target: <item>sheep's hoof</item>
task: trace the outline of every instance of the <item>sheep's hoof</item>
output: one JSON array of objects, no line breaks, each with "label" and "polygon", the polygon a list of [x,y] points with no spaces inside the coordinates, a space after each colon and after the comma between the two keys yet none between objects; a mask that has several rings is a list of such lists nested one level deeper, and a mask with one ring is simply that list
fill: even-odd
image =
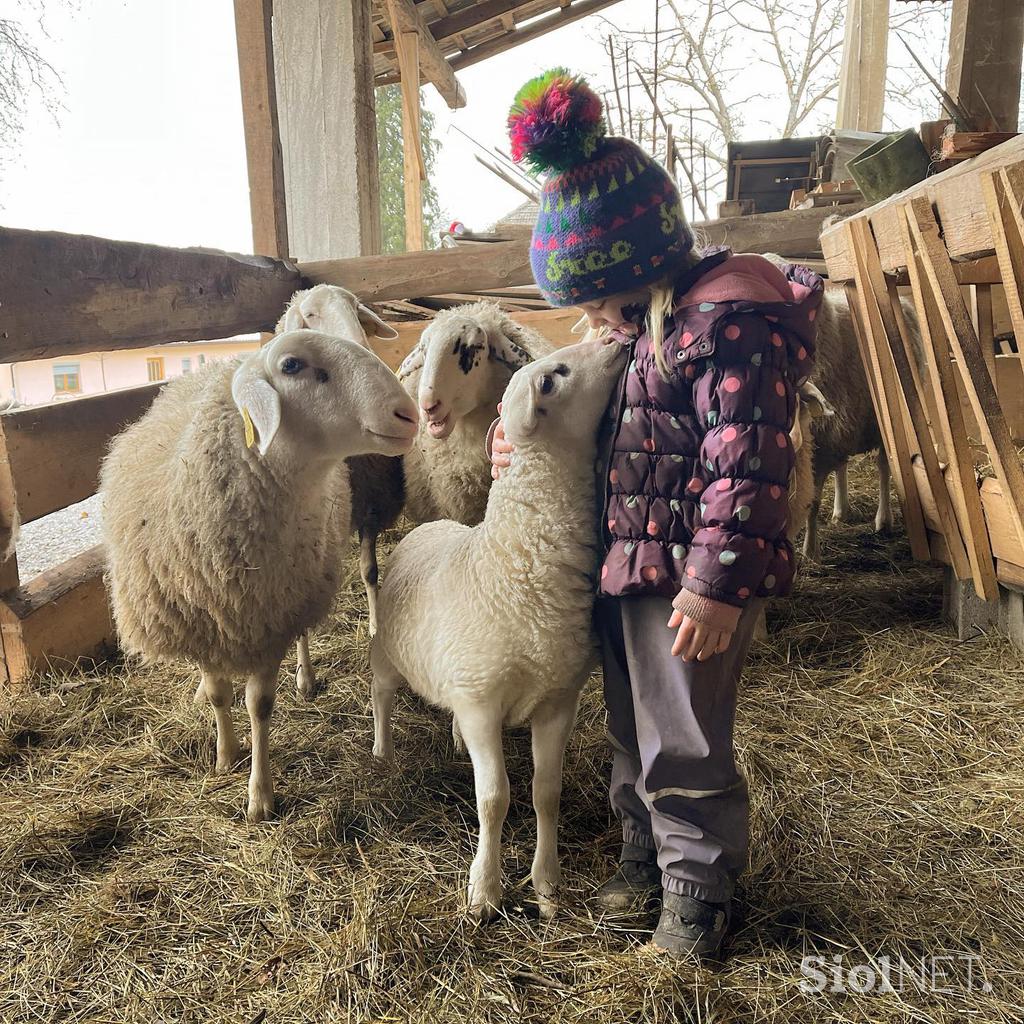
[{"label": "sheep's hoof", "polygon": [[313,700],[317,693],[318,683],[316,676],[312,669],[301,665],[297,668],[296,677],[296,685],[297,693],[307,701]]},{"label": "sheep's hoof", "polygon": [[891,532],[893,528],[893,521],[891,515],[877,514],[875,520],[875,532],[885,534]]},{"label": "sheep's hoof", "polygon": [[494,919],[499,912],[501,896],[500,886],[496,883],[471,883],[468,888],[468,909],[469,915],[481,923],[485,923]]},{"label": "sheep's hoof", "polygon": [[833,511],[831,518],[831,521],[835,523],[846,523],[850,521],[850,511],[848,507]]},{"label": "sheep's hoof", "polygon": [[223,752],[218,752],[215,765],[215,771],[219,774],[226,774],[232,772],[238,768],[242,760],[240,747],[236,743],[233,749],[229,749]]},{"label": "sheep's hoof", "polygon": [[383,743],[375,742],[372,752],[374,757],[384,762],[390,763],[394,761],[394,748],[393,743]]},{"label": "sheep's hoof", "polygon": [[273,817],[274,809],[274,798],[272,793],[250,796],[246,817],[249,824],[258,824],[269,820]]}]

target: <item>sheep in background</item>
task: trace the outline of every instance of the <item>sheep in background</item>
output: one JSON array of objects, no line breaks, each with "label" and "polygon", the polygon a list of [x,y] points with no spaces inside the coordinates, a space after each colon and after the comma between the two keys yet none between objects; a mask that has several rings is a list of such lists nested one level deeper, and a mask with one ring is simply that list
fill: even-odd
[{"label": "sheep in background", "polygon": [[491,467],[484,442],[497,405],[514,372],[531,361],[553,352],[556,347],[540,334],[517,323],[495,303],[483,301],[438,312],[400,368],[398,377],[409,394],[418,400],[424,420],[412,451],[405,458],[407,517],[419,523],[446,518],[471,526],[482,521],[492,480]]},{"label": "sheep in background", "polygon": [[517,445],[517,458],[492,486],[483,523],[471,528],[448,520],[419,526],[403,539],[392,555],[380,595],[381,627],[371,646],[376,757],[393,757],[391,718],[394,696],[403,679],[426,700],[451,710],[473,763],[480,828],[479,846],[469,874],[469,912],[484,919],[501,904],[500,836],[510,797],[502,746],[502,726],[530,721],[533,734],[533,795],[538,834],[531,875],[543,917],[553,914],[559,877],[557,827],[564,749],[574,722],[579,694],[597,657],[591,627],[598,545],[593,471],[597,429],[626,356],[625,347],[591,342],[572,346],[518,370],[505,392],[502,416],[506,436]]},{"label": "sheep in background", "polygon": [[[405,482],[402,459],[373,454],[356,456],[348,460],[352,506],[351,529],[358,533],[360,545],[360,570],[367,598],[369,631],[371,636],[376,632],[378,575],[377,542],[379,534],[397,522],[405,502]],[[352,293],[337,285],[320,284],[312,288],[294,293],[276,328],[276,334],[305,327],[358,342],[369,349],[368,333],[385,340],[394,340],[399,336],[397,331],[383,320]],[[298,692],[307,699],[313,699],[317,683],[309,652],[308,636],[304,635],[298,640],[296,682]]]},{"label": "sheep in background", "polygon": [[246,703],[252,726],[252,760],[247,817],[252,823],[267,819],[274,805],[267,740],[279,666],[288,644],[327,615],[336,591],[339,551],[349,534],[349,485],[345,457],[364,452],[398,455],[407,450],[415,436],[416,409],[389,369],[374,355],[354,342],[306,330],[285,333],[243,359],[209,365],[202,372],[172,380],[142,418],[115,439],[101,469],[108,584],[118,633],[125,651],[161,661],[190,660],[202,669],[201,686],[213,706],[217,727],[217,771],[228,771],[238,759],[239,747],[230,716],[234,677],[246,675]]}]

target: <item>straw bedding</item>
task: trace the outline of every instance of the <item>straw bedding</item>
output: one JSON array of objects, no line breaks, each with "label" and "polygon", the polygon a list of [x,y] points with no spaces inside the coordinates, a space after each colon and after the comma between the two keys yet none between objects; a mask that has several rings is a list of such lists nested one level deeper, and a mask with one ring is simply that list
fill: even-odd
[{"label": "straw bedding", "polygon": [[[88,676],[46,677],[0,712],[0,1021],[447,1022],[942,1022],[1019,1022],[1024,1014],[1024,746],[1024,672],[1019,654],[997,637],[958,644],[940,620],[940,579],[936,569],[911,563],[903,539],[879,540],[870,535],[870,476],[861,468],[854,475],[856,524],[824,530],[825,565],[802,574],[797,597],[770,616],[773,638],[750,662],[737,728],[754,802],[752,864],[739,893],[737,926],[725,962],[705,967],[667,962],[646,945],[650,931],[604,926],[589,915],[583,900],[613,867],[617,843],[604,798],[607,759],[598,686],[590,686],[567,759],[562,843],[566,907],[552,925],[541,925],[527,897],[534,824],[528,798],[529,742],[524,732],[509,739],[513,802],[506,831],[505,871],[512,881],[503,918],[485,928],[468,924],[459,912],[475,827],[471,765],[452,750],[446,719],[404,695],[396,706],[396,767],[383,769],[372,760],[363,598],[353,557],[332,629],[314,638],[314,657],[329,688],[316,704],[305,704],[284,683],[271,732],[280,821],[250,828],[243,820],[245,775],[213,775],[213,729],[208,710],[193,708],[191,673],[116,665]],[[941,992],[924,992],[904,976],[902,992],[804,994],[799,986],[804,955],[840,956],[845,968],[937,956]]]}]

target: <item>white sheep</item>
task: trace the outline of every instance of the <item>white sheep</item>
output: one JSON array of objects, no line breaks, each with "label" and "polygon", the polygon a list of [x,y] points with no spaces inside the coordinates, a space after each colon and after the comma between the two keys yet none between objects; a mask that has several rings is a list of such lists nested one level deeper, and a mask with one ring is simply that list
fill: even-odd
[{"label": "white sheep", "polygon": [[495,303],[483,301],[438,312],[400,368],[398,376],[408,393],[419,401],[423,419],[415,447],[404,459],[406,490],[406,515],[416,523],[448,518],[470,526],[482,521],[491,484],[491,465],[483,444],[497,405],[514,372],[531,361],[551,353],[556,348],[539,333],[517,323]]},{"label": "white sheep", "polygon": [[[351,529],[359,535],[361,575],[367,599],[369,634],[376,633],[378,576],[377,541],[380,533],[397,523],[405,502],[404,472],[401,459],[370,454],[351,457],[348,461],[352,502]],[[276,328],[278,334],[305,327],[358,342],[369,349],[368,333],[384,340],[395,340],[399,333],[348,290],[336,285],[321,284],[312,288],[294,293]],[[308,636],[304,634],[298,639],[296,683],[298,692],[309,700],[315,695],[317,683],[309,652]]]},{"label": "white sheep", "polygon": [[285,333],[252,354],[170,382],[143,418],[115,438],[101,471],[108,584],[115,621],[124,650],[158,661],[190,661],[202,670],[202,688],[213,706],[217,727],[216,770],[227,771],[238,761],[239,748],[230,717],[234,677],[246,676],[246,703],[252,726],[252,760],[247,817],[254,823],[268,818],[274,805],[267,740],[279,666],[288,644],[327,615],[337,587],[339,550],[349,533],[349,488],[345,457],[368,451],[397,455],[407,450],[415,434],[416,409],[387,366],[357,343],[303,330]]},{"label": "white sheep", "polygon": [[473,763],[480,829],[478,850],[470,871],[468,897],[470,913],[487,918],[500,906],[500,835],[510,796],[502,746],[502,727],[530,721],[533,735],[533,800],[537,818],[537,844],[531,875],[543,916],[552,915],[559,878],[557,827],[564,749],[575,718],[578,697],[597,655],[591,627],[598,555],[594,469],[597,430],[626,355],[626,347],[592,342],[565,348],[516,372],[505,393],[502,416],[506,437],[518,446],[512,464],[492,486],[483,523],[471,528],[448,520],[420,526],[407,535],[393,552],[380,594],[381,628],[371,644],[375,756],[389,760],[393,755],[391,718],[394,695],[403,680],[429,702],[451,710]]}]

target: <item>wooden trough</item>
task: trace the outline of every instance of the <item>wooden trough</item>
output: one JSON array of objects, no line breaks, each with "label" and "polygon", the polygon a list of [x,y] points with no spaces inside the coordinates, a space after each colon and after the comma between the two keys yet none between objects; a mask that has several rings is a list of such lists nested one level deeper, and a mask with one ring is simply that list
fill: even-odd
[{"label": "wooden trough", "polygon": [[[917,559],[937,558],[949,566],[947,599],[962,636],[972,627],[1001,624],[1019,645],[1024,645],[1021,589],[1024,585],[1024,476],[1019,449],[1024,439],[1024,241],[1024,138],[1017,138],[829,228],[821,239],[831,281],[844,283],[850,297],[863,358],[913,553]],[[1012,355],[995,353],[993,300],[1004,304],[1017,349]],[[909,290],[920,327],[921,352],[911,342],[900,299]]]}]

